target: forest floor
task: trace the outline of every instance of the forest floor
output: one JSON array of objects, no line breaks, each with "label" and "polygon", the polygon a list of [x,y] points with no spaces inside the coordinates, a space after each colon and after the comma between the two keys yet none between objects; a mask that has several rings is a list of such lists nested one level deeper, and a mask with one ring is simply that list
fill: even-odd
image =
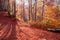
[{"label": "forest floor", "polygon": [[0,40],[60,40],[60,33],[58,33],[47,31],[42,29],[32,28],[32,26],[29,26],[31,25],[17,20],[14,18],[7,17],[3,16],[0,16]]}]

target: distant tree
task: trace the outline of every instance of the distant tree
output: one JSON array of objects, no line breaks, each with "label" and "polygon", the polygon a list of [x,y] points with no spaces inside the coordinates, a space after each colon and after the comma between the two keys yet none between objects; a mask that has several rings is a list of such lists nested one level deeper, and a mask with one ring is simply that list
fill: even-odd
[{"label": "distant tree", "polygon": [[37,0],[35,0],[35,20],[36,22],[36,18],[37,8]]},{"label": "distant tree", "polygon": [[9,0],[8,1],[8,13],[10,17],[10,7]]},{"label": "distant tree", "polygon": [[0,0],[0,11],[2,8],[2,1]]},{"label": "distant tree", "polygon": [[32,7],[33,11],[32,9],[33,13],[32,11],[32,17],[33,21],[36,21],[36,17],[37,9],[37,0],[32,1],[33,3],[33,9]]},{"label": "distant tree", "polygon": [[29,20],[31,20],[32,16],[31,18],[32,14],[32,0],[29,0]]},{"label": "distant tree", "polygon": [[43,16],[44,12],[45,2],[47,1],[43,0],[42,12],[41,18],[43,21],[43,18],[44,14]]},{"label": "distant tree", "polygon": [[[8,0],[8,13],[10,17],[14,17],[16,13],[16,0],[12,1],[10,0]],[[10,1],[12,2],[10,5]],[[13,6],[10,6],[11,5]]]},{"label": "distant tree", "polygon": [[24,0],[23,1],[23,8],[22,17],[25,22],[27,21],[27,19],[25,14],[25,10],[24,6],[25,8],[24,4],[25,4]]},{"label": "distant tree", "polygon": [[14,7],[13,5],[13,16],[16,16],[16,0],[13,2]]}]

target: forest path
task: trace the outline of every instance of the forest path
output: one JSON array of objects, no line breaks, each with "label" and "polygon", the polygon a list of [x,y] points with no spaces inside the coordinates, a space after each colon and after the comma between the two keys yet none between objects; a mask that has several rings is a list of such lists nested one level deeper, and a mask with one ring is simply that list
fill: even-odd
[{"label": "forest path", "polygon": [[30,24],[27,24],[23,22],[18,21],[14,18],[7,17],[1,16],[0,17],[0,40],[60,40],[60,34],[58,33],[51,32],[44,30],[30,27]]}]

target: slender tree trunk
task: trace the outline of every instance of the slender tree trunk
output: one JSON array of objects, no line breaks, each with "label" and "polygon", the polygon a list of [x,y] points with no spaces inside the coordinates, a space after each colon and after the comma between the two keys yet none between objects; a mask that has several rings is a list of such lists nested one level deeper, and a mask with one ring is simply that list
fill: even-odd
[{"label": "slender tree trunk", "polygon": [[24,6],[25,8],[24,4],[25,4],[24,0],[23,1],[23,14],[22,12],[23,17],[22,15],[24,21],[26,22],[27,20],[25,13],[25,9]]},{"label": "slender tree trunk", "polygon": [[[16,2],[15,1],[17,0],[10,1],[12,0],[8,0],[8,13],[10,17],[15,17],[16,15],[15,16],[16,12]],[[9,3],[12,2],[12,4]]]},{"label": "slender tree trunk", "polygon": [[29,22],[30,20],[30,0],[29,2]]},{"label": "slender tree trunk", "polygon": [[14,0],[14,4],[12,5],[14,5],[13,10],[13,14],[16,18],[16,0]]},{"label": "slender tree trunk", "polygon": [[42,21],[44,17],[43,18],[44,14],[44,11],[45,1],[43,0],[42,12],[42,17],[41,15],[42,19],[41,17]]},{"label": "slender tree trunk", "polygon": [[32,0],[29,0],[29,20],[31,20],[32,16],[31,18],[32,14]]},{"label": "slender tree trunk", "polygon": [[2,1],[0,0],[0,9],[2,9],[3,8],[2,3]]},{"label": "slender tree trunk", "polygon": [[9,0],[8,1],[8,13],[10,17],[10,5]]},{"label": "slender tree trunk", "polygon": [[36,18],[37,10],[37,0],[35,0],[35,20],[36,22]]}]

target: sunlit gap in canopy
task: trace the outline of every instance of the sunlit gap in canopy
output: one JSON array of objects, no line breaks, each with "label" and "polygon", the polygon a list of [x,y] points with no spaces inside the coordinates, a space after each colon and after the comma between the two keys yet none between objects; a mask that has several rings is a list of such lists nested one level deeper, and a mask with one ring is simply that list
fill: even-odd
[{"label": "sunlit gap in canopy", "polygon": [[16,0],[16,5],[22,5],[24,2],[24,6],[29,6],[28,0]]},{"label": "sunlit gap in canopy", "polygon": [[22,0],[16,0],[16,5],[21,5],[23,3]]}]

